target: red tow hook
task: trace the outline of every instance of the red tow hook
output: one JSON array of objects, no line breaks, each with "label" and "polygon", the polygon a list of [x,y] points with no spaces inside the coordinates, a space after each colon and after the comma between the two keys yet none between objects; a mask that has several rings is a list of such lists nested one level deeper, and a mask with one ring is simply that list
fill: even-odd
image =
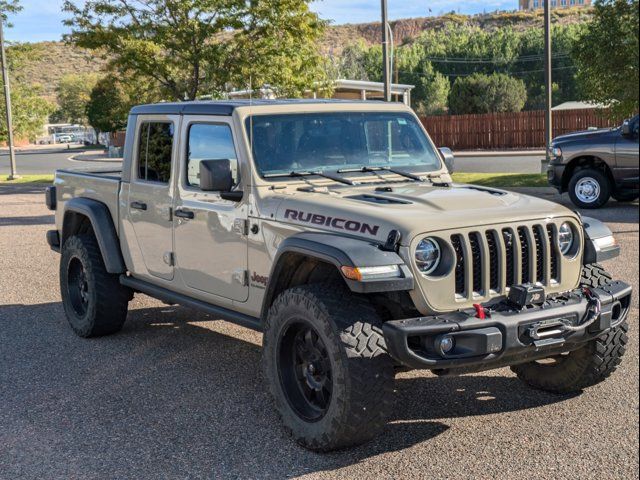
[{"label": "red tow hook", "polygon": [[483,320],[487,319],[487,315],[485,309],[482,305],[478,304],[474,304],[473,306],[476,312],[476,318]]}]

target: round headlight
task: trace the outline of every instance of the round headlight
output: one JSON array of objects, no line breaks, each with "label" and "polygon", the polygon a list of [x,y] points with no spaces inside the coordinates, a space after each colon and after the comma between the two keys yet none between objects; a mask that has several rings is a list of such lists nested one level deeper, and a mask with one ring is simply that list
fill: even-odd
[{"label": "round headlight", "polygon": [[560,227],[559,231],[558,240],[558,245],[563,255],[567,255],[570,251],[573,246],[574,242],[574,234],[573,229],[569,223],[563,223]]},{"label": "round headlight", "polygon": [[415,257],[418,268],[420,272],[426,275],[430,274],[435,271],[439,264],[441,259],[441,252],[439,244],[436,240],[429,238],[424,238],[419,244],[415,253]]}]

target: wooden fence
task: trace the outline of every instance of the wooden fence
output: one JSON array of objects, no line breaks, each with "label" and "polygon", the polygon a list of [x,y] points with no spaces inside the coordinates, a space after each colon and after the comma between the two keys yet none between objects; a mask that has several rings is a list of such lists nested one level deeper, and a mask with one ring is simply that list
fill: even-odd
[{"label": "wooden fence", "polygon": [[[480,149],[487,150],[544,148],[545,118],[545,111],[525,111],[527,112],[472,115],[438,116],[425,117],[421,119],[437,146],[451,148],[455,150],[473,150]],[[553,137],[567,133],[588,129],[593,127],[602,128],[620,125],[621,121],[611,121],[599,111],[592,109],[568,110],[553,112]]]}]

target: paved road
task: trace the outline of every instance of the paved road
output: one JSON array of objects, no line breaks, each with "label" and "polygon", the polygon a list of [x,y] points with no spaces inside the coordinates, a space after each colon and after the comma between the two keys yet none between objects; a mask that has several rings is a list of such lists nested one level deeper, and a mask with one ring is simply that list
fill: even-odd
[{"label": "paved road", "polygon": [[[41,188],[0,186],[0,428],[0,479],[79,478],[236,478],[249,479],[301,477],[308,478],[594,478],[599,479],[638,478],[638,295],[633,302],[631,342],[623,365],[610,380],[577,396],[558,396],[534,391],[522,385],[508,369],[456,378],[437,378],[426,372],[404,373],[398,376],[394,416],[380,438],[360,448],[327,455],[312,454],[298,447],[285,435],[263,387],[260,371],[260,335],[185,308],[169,307],[139,294],[132,303],[128,321],[120,335],[87,341],[75,337],[66,324],[58,291],[58,257],[45,246],[44,235],[54,217],[43,207]],[[620,206],[614,203],[593,215],[606,220],[620,239],[624,255],[608,266],[617,276],[638,287],[638,205]]]},{"label": "paved road", "polygon": [[[65,148],[53,147],[50,149],[40,149],[16,151],[16,161],[18,173],[23,175],[38,174],[52,174],[56,169],[73,168],[92,168],[109,166],[113,166],[114,162],[81,162],[69,160],[69,157],[82,153],[82,149],[74,149],[68,150]],[[0,153],[0,175],[8,175],[10,172],[10,162],[8,153],[5,150]]]},{"label": "paved road", "polygon": [[490,156],[480,155],[476,156],[465,153],[464,155],[458,154],[455,160],[455,172],[474,173],[474,172],[483,173],[510,173],[537,174],[541,173],[541,162],[544,158],[544,155],[515,155],[511,156],[507,155]]}]

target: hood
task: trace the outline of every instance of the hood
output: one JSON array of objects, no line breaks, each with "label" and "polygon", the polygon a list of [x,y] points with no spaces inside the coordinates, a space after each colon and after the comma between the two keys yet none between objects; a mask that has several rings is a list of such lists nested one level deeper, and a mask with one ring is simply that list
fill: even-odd
[{"label": "hood", "polygon": [[596,138],[604,136],[610,133],[616,129],[607,128],[606,129],[602,129],[581,131],[559,136],[553,139],[553,144],[556,145],[562,143],[574,141],[587,140],[592,138]]},{"label": "hood", "polygon": [[528,196],[500,190],[469,185],[454,185],[450,187],[410,184],[383,189],[365,186],[338,188],[321,192],[296,192],[282,197],[276,213],[277,220],[310,228],[348,234],[382,242],[386,240],[391,230],[398,230],[402,235],[402,245],[408,245],[415,236],[445,230],[475,226],[493,225],[559,217],[577,217],[573,212],[558,204]]}]

